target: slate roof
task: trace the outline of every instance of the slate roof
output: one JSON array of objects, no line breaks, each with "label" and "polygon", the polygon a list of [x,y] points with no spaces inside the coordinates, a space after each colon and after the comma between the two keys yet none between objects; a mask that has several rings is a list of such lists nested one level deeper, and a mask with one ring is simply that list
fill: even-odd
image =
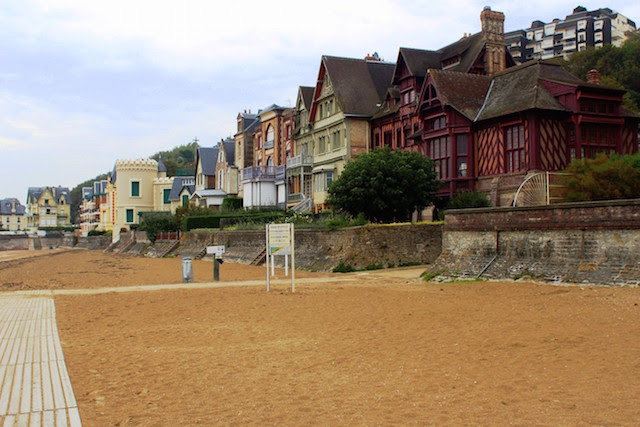
[{"label": "slate roof", "polygon": [[200,161],[203,174],[209,176],[214,176],[216,167],[218,152],[218,146],[214,147],[199,147],[197,151],[196,164]]},{"label": "slate roof", "polygon": [[431,69],[429,72],[433,79],[437,91],[443,104],[448,105],[455,109],[469,119],[473,121],[476,116],[482,107],[485,96],[491,84],[492,77],[466,73]]},{"label": "slate roof", "polygon": [[[401,57],[411,75],[418,77],[424,77],[428,69],[442,69],[442,61],[460,55],[460,63],[447,69],[453,71],[468,72],[483,48],[485,43],[481,32],[462,38],[455,42],[441,48],[435,51],[401,47],[399,51],[397,64],[399,64]],[[395,84],[395,69],[394,72],[394,81],[391,83]]]},{"label": "slate roof", "polygon": [[341,108],[345,115],[368,117],[373,116],[378,108],[377,106],[383,99],[392,77],[395,64],[376,61],[367,61],[359,59],[328,56],[323,56],[322,60],[331,81],[335,95]]},{"label": "slate roof", "polygon": [[[10,214],[24,215],[26,211],[26,207],[20,203],[17,198],[8,198],[0,200],[0,215],[12,215]],[[16,211],[12,213],[12,203],[15,203],[15,207]]]},{"label": "slate roof", "polygon": [[485,100],[484,105],[477,116],[476,121],[489,119],[514,113],[533,109],[559,111],[571,111],[550,94],[543,85],[539,84],[539,80],[547,80],[571,85],[591,87],[595,86],[584,82],[563,69],[561,66],[540,61],[531,61],[516,67],[513,67],[495,75]]},{"label": "slate roof", "polygon": [[227,163],[230,167],[235,165],[235,140],[230,138],[226,138],[228,139],[221,141],[221,143],[224,148]]},{"label": "slate roof", "polygon": [[161,155],[159,155],[158,160],[158,172],[162,172],[166,173],[167,171],[166,167],[162,161]]},{"label": "slate roof", "polygon": [[27,202],[32,203],[36,202],[41,196],[44,191],[48,188],[51,190],[54,199],[58,204],[63,194],[67,202],[71,201],[69,188],[65,187],[58,186],[58,187],[28,187]]},{"label": "slate roof", "polygon": [[304,105],[307,110],[310,110],[313,99],[314,87],[306,86],[300,86],[299,89],[301,93],[302,98]]},{"label": "slate roof", "polygon": [[187,189],[191,195],[195,190],[195,185],[184,185],[184,181],[188,180],[192,182],[194,181],[194,177],[183,177],[175,176],[173,182],[172,187],[170,192],[169,199],[171,201],[175,201],[180,200],[180,194],[185,186]]}]

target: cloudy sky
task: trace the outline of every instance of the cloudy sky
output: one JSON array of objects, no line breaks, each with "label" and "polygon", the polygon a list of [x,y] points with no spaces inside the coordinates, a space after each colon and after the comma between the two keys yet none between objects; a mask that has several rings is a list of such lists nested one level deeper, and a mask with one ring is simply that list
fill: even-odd
[{"label": "cloudy sky", "polygon": [[[116,159],[143,157],[199,138],[201,145],[211,145],[234,132],[236,114],[243,109],[257,110],[272,104],[293,105],[299,85],[314,85],[321,54],[361,58],[376,51],[387,61],[394,62],[400,46],[435,50],[458,39],[464,34],[480,31],[479,13],[486,4],[506,14],[505,31],[528,27],[533,19],[548,21],[568,15],[578,3],[564,0],[500,1],[449,0],[440,2],[411,0],[327,0],[320,2],[282,0],[276,3],[260,1],[226,2],[185,0],[179,1],[114,0],[101,2],[73,0],[0,0],[0,198],[17,197],[24,203],[28,186],[62,185],[70,187],[111,169]],[[579,2],[590,10],[609,6],[635,21],[640,21],[640,1],[624,0],[609,4],[588,0]]]}]

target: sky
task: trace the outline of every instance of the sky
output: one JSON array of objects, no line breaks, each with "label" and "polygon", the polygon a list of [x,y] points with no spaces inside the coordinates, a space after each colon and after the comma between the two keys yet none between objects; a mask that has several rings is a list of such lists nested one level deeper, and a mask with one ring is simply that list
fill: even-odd
[{"label": "sky", "polygon": [[376,51],[386,61],[395,63],[399,47],[438,49],[480,29],[479,15],[485,5],[505,13],[505,32],[528,27],[533,20],[549,21],[567,16],[579,4],[590,10],[608,6],[640,24],[640,1],[626,0],[611,2],[550,0],[522,1],[452,0],[439,2],[411,0],[325,0],[321,3],[287,0],[272,2],[246,0],[241,3],[209,1],[115,0],[101,2],[73,0],[0,0],[0,198],[16,197],[25,204],[28,186],[72,186],[112,169],[116,160],[141,158],[198,139],[200,144],[209,147],[235,132],[237,114],[246,109],[257,110],[273,104],[293,106],[299,85],[314,87],[322,54],[359,58]]}]

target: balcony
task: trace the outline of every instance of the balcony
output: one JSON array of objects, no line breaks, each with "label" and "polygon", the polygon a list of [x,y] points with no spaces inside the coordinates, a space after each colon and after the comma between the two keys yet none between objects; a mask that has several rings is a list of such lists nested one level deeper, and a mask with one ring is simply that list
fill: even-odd
[{"label": "balcony", "polygon": [[299,155],[291,158],[287,158],[286,168],[293,168],[301,166],[312,166],[313,162],[313,157],[312,155],[308,155],[302,154],[304,155]]},{"label": "balcony", "polygon": [[275,166],[255,166],[242,169],[242,177],[243,181],[250,180],[268,179],[273,180],[276,176]]},{"label": "balcony", "polygon": [[284,181],[285,177],[285,172],[286,170],[285,165],[278,165],[280,166],[276,166],[276,170],[275,175],[277,181],[281,181],[280,180]]},{"label": "balcony", "polygon": [[264,144],[263,148],[266,149],[270,149],[274,148],[274,140],[268,140],[270,141],[265,141]]}]

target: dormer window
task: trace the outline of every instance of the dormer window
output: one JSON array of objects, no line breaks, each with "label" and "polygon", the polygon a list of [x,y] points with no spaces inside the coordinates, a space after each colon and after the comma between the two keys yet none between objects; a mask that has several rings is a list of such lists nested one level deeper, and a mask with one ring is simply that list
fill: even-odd
[{"label": "dormer window", "polygon": [[443,61],[442,64],[442,69],[445,70],[454,66],[460,63],[460,56],[454,56]]}]

